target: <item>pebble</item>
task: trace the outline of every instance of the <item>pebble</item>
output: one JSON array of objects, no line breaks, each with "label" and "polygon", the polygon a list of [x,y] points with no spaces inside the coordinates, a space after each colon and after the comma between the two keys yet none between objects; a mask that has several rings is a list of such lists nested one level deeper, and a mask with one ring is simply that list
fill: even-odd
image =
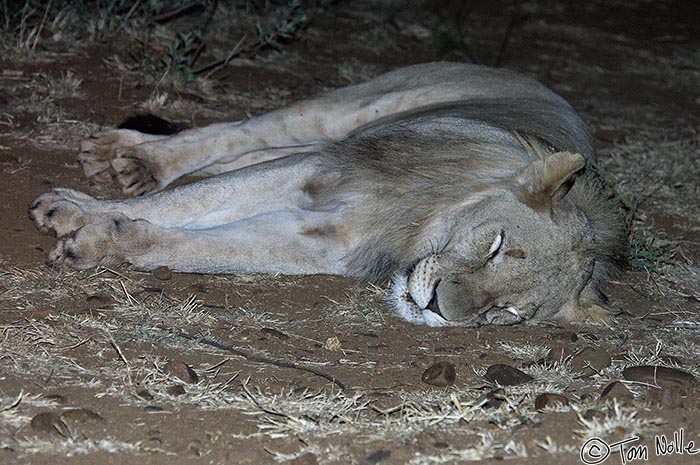
[{"label": "pebble", "polygon": [[100,422],[104,421],[103,417],[91,410],[86,408],[75,408],[73,409],[66,410],[61,413],[61,419],[68,420],[79,423]]},{"label": "pebble", "polygon": [[41,412],[33,417],[30,422],[32,429],[36,431],[64,437],[70,437],[70,432],[67,426],[59,416],[53,412]]},{"label": "pebble", "polygon": [[365,457],[361,462],[362,465],[373,465],[378,463],[390,457],[392,451],[385,449],[380,449]]},{"label": "pebble", "polygon": [[186,391],[183,386],[179,384],[169,386],[165,389],[166,393],[172,396],[180,396],[186,394]]},{"label": "pebble", "polygon": [[622,382],[618,381],[612,381],[605,386],[601,392],[600,399],[616,399],[622,401],[632,400],[634,396],[629,390]]},{"label": "pebble", "polygon": [[612,359],[609,353],[602,349],[598,349],[591,347],[586,347],[574,356],[572,360],[572,367],[573,371],[581,374],[581,376],[586,377],[593,376],[611,365]]},{"label": "pebble", "polygon": [[485,374],[486,379],[501,386],[511,386],[523,384],[533,380],[533,377],[515,368],[505,364],[495,364],[490,366],[489,366]]},{"label": "pebble", "polygon": [[172,272],[168,267],[164,266],[159,266],[152,271],[153,276],[157,279],[162,281],[166,281],[171,279],[172,277]]},{"label": "pebble", "polygon": [[535,409],[541,410],[547,408],[551,408],[565,406],[569,405],[569,401],[567,397],[563,395],[554,393],[541,393],[536,397],[535,402]]},{"label": "pebble", "polygon": [[685,388],[692,387],[696,382],[696,378],[691,374],[679,369],[660,366],[647,365],[637,366],[629,367],[623,370],[622,374],[625,379],[662,387],[666,387],[675,386]]},{"label": "pebble", "polygon": [[266,336],[272,336],[282,340],[288,340],[289,336],[286,334],[278,330],[273,328],[265,327],[260,330],[260,333]]},{"label": "pebble", "polygon": [[149,401],[153,400],[154,396],[147,390],[146,389],[142,389],[135,394],[142,399]]},{"label": "pebble", "polygon": [[111,306],[115,303],[114,299],[110,296],[106,294],[93,294],[86,297],[87,309],[102,309],[107,308]]},{"label": "pebble", "polygon": [[191,383],[189,384],[197,383],[199,379],[197,374],[185,363],[181,361],[170,361],[165,364],[164,369],[163,367],[164,372],[177,378],[186,383]]},{"label": "pebble", "polygon": [[341,349],[341,342],[337,336],[333,336],[328,338],[327,338],[324,344],[324,348],[329,351],[335,352],[336,351],[340,351]]},{"label": "pebble", "polygon": [[66,397],[64,395],[55,393],[51,393],[43,396],[43,398],[49,401],[60,405],[61,404],[66,404],[68,401]]},{"label": "pebble", "polygon": [[437,362],[426,369],[421,376],[422,381],[427,384],[439,387],[446,387],[451,385],[455,382],[456,376],[455,366],[449,362],[442,362]]},{"label": "pebble", "polygon": [[505,395],[505,390],[501,388],[497,388],[489,391],[486,393],[480,396],[475,400],[474,405],[475,405],[483,409],[497,408],[501,406],[506,400]]}]

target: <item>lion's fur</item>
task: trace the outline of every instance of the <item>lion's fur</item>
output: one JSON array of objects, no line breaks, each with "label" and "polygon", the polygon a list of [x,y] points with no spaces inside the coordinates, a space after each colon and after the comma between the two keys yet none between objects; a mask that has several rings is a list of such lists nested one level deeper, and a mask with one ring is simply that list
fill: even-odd
[{"label": "lion's fur", "polygon": [[30,211],[39,228],[54,231],[61,237],[52,255],[55,262],[86,269],[109,260],[127,262],[146,270],[165,264],[175,270],[195,272],[280,272],[292,274],[330,273],[386,283],[394,275],[392,297],[399,312],[405,319],[430,324],[505,324],[558,317],[574,319],[607,315],[606,299],[599,289],[602,280],[624,261],[624,228],[597,184],[580,172],[597,161],[588,127],[566,101],[532,79],[505,70],[454,63],[427,63],[394,71],[366,83],[344,88],[245,121],[193,129],[171,137],[146,135],[130,129],[112,130],[82,143],[80,160],[87,175],[111,172],[127,194],[140,194],[159,189],[186,173],[226,174],[138,199],[102,202],[71,190],[57,189],[38,198]]}]

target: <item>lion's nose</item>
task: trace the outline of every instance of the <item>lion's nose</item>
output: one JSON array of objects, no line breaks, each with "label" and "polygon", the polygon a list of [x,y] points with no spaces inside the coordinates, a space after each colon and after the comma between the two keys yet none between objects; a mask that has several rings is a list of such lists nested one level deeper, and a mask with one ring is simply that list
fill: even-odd
[{"label": "lion's nose", "polygon": [[437,285],[439,284],[439,280],[438,280],[435,285],[432,296],[426,308],[436,314],[443,318],[445,318],[443,314],[441,313],[438,301],[438,295],[436,291]]}]

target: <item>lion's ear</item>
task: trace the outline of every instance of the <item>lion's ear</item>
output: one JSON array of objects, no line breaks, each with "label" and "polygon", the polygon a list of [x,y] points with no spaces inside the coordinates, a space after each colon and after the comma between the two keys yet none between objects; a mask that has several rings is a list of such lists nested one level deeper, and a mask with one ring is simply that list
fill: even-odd
[{"label": "lion's ear", "polygon": [[585,160],[581,154],[568,152],[557,152],[547,155],[543,158],[533,162],[521,173],[516,176],[514,186],[515,192],[522,201],[533,208],[541,208],[551,205],[551,202],[563,198],[572,186],[575,179],[575,175],[585,167]]}]

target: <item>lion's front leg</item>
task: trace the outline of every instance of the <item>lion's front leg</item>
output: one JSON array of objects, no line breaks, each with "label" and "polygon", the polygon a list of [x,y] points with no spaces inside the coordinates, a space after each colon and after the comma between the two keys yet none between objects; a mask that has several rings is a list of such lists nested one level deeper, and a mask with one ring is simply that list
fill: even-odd
[{"label": "lion's front leg", "polygon": [[75,231],[60,238],[48,258],[52,265],[83,269],[104,265],[130,264],[141,270],[151,270],[160,266],[166,266],[175,271],[202,273],[278,273],[298,275],[313,274],[345,274],[343,261],[348,249],[345,243],[329,235],[325,236],[317,231],[334,230],[332,219],[323,214],[316,213],[308,214],[296,210],[270,213],[206,230],[191,230],[161,227],[144,220],[131,220],[118,212],[93,215],[84,218],[84,224]]}]

